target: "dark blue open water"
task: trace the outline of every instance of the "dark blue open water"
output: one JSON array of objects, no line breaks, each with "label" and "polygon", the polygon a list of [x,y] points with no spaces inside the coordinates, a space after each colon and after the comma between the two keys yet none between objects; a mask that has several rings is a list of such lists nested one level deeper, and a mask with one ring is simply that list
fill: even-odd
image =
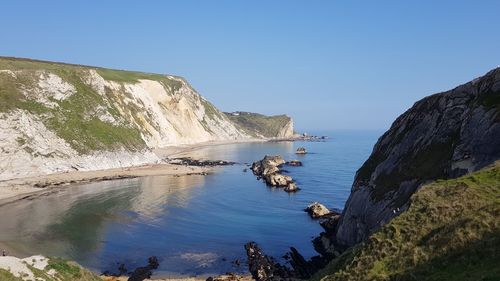
[{"label": "dark blue open water", "polygon": [[[161,265],[155,276],[176,275],[199,275],[223,273],[229,271],[246,272],[244,242],[255,241],[269,254],[279,258],[293,245],[306,257],[316,255],[310,241],[323,229],[302,210],[311,202],[320,201],[329,207],[341,209],[347,199],[355,172],[368,156],[380,132],[364,132],[340,131],[330,133],[330,139],[325,142],[292,142],[239,144],[208,147],[178,156],[191,156],[196,158],[229,160],[243,164],[221,168],[209,176],[153,177],[78,185],[63,189],[53,195],[8,205],[0,208],[0,240],[21,252],[65,257],[100,272],[107,270],[116,271],[117,263],[124,263],[128,269],[143,265],[149,256],[158,256]],[[293,194],[267,187],[250,172],[243,172],[244,164],[258,160],[267,154],[281,154],[286,160],[297,159],[303,161],[304,167],[285,167],[302,190]],[[306,147],[310,154],[298,156],[293,153],[299,145]],[[236,259],[243,261],[241,267],[231,264]]]}]

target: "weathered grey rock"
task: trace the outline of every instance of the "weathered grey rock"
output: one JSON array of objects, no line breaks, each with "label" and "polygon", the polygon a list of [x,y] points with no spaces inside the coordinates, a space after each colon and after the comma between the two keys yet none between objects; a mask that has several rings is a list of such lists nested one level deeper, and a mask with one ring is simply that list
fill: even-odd
[{"label": "weathered grey rock", "polygon": [[319,218],[324,216],[330,214],[330,210],[323,205],[318,202],[315,202],[311,204],[304,210],[309,213],[309,215],[313,218]]},{"label": "weathered grey rock", "polygon": [[427,97],[417,102],[394,122],[389,130],[377,142],[370,157],[356,173],[350,196],[346,204],[335,235],[337,246],[343,248],[351,246],[365,239],[371,234],[407,208],[412,194],[424,183],[438,179],[454,178],[482,168],[500,158],[500,68],[491,71],[484,76],[449,91]]},{"label": "weathered grey rock", "polygon": [[266,155],[262,160],[254,162],[252,165],[251,169],[255,175],[263,177],[269,174],[279,171],[279,170],[278,166],[284,164],[285,160],[280,156],[279,155],[275,156],[270,156]]},{"label": "weathered grey rock", "polygon": [[291,183],[293,182],[292,177],[285,175],[282,174],[277,172],[274,172],[265,176],[266,183],[267,183],[272,186],[282,187],[286,187],[287,186]]}]

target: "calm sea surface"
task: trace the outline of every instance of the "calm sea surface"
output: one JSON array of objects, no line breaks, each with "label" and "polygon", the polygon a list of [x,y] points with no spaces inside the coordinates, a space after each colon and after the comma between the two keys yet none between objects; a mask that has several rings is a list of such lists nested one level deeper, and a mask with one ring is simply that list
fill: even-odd
[{"label": "calm sea surface", "polygon": [[[11,247],[27,254],[42,254],[50,256],[60,256],[74,260],[98,272],[106,271],[116,271],[118,263],[124,263],[129,270],[146,264],[147,257],[155,255],[160,259],[160,267],[155,276],[176,275],[199,275],[223,273],[229,271],[246,272],[244,243],[255,240],[267,254],[280,258],[294,245],[306,258],[316,255],[310,241],[323,229],[302,210],[311,202],[319,201],[331,208],[342,208],[348,196],[355,172],[368,156],[380,132],[337,131],[328,133],[330,139],[325,142],[292,142],[239,144],[208,147],[180,155],[206,159],[234,161],[242,164],[220,168],[214,173],[207,176],[159,176],[71,186],[51,195],[36,199],[7,205],[0,208],[0,240]],[[260,159],[267,155],[280,154],[287,160],[298,159],[303,162],[304,167],[285,167],[302,190],[293,194],[268,187],[250,172],[243,172],[246,164]],[[310,153],[299,157],[293,153],[300,146],[305,146]],[[241,267],[232,263],[236,258],[242,261]]]}]

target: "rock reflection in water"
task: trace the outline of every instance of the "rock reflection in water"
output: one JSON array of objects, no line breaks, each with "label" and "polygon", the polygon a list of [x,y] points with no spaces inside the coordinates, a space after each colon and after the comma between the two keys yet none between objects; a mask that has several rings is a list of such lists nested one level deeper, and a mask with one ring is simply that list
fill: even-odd
[{"label": "rock reflection in water", "polygon": [[186,207],[189,201],[191,188],[203,185],[204,181],[204,176],[198,175],[190,175],[188,176],[166,176],[150,177],[141,179],[140,186],[138,189],[138,194],[132,200],[131,210],[136,213],[144,220],[150,219],[154,221],[157,216],[164,215],[167,211],[166,206],[180,208]]}]

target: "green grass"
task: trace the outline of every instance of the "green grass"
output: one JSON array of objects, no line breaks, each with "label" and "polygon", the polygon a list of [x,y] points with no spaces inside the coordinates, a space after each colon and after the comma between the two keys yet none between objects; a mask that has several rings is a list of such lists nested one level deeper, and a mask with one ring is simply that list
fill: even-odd
[{"label": "green grass", "polygon": [[500,212],[500,163],[496,163],[494,166],[454,180],[441,180],[423,187],[412,196],[410,208],[383,227],[363,243],[350,249],[334,260],[312,279],[335,280],[500,280],[500,223],[498,219]]},{"label": "green grass", "polygon": [[[58,258],[50,258],[47,266],[44,270],[40,270],[33,267],[27,264],[26,265],[33,273],[33,274],[37,280],[54,281],[103,281],[98,276],[87,270],[81,267],[75,263]],[[20,277],[16,277],[11,273],[4,269],[0,269],[0,281],[21,281],[24,280]],[[47,272],[52,269],[57,270],[57,274],[53,277]]]},{"label": "green grass", "polygon": [[[119,111],[113,106],[113,102],[107,103],[103,97],[82,81],[83,76],[88,67],[84,66],[47,62],[23,59],[5,58],[0,58],[0,69],[23,70],[17,74],[17,79],[5,74],[0,74],[0,112],[4,112],[18,108],[26,110],[40,117],[46,126],[67,142],[76,150],[81,153],[86,153],[96,150],[111,150],[123,147],[132,150],[137,150],[147,147],[141,137],[141,132],[137,127],[125,124],[116,125],[101,121],[89,113],[99,107],[105,107],[115,117],[120,117]],[[40,103],[27,99],[20,93],[19,85],[26,87],[31,85],[37,81],[35,75],[38,70],[49,71],[59,76],[65,81],[73,85],[76,89],[76,93],[62,101],[58,102],[59,106],[55,108],[50,108]],[[160,75],[144,74],[133,72],[98,69],[110,75],[112,74],[125,80],[125,77],[148,78],[154,77],[163,81],[170,87],[177,87],[180,82]],[[121,97],[113,97],[116,101]]]},{"label": "green grass", "polygon": [[5,281],[23,281],[23,279],[19,277],[16,277],[9,272],[9,271],[2,269],[0,269],[0,280]]},{"label": "green grass", "polygon": [[290,118],[285,115],[270,116],[266,116],[259,114],[254,113],[240,112],[241,113],[237,116],[230,113],[225,113],[227,117],[241,129],[245,131],[248,134],[254,137],[261,135],[265,137],[276,137],[280,131],[285,126],[290,122]]},{"label": "green grass", "polygon": [[[39,270],[31,266],[28,266],[37,278],[42,278],[47,281],[103,281],[98,276],[76,264],[76,263],[59,258],[50,258],[47,267],[43,270]],[[52,269],[58,272],[55,274],[55,278],[50,276],[47,272]]]}]

